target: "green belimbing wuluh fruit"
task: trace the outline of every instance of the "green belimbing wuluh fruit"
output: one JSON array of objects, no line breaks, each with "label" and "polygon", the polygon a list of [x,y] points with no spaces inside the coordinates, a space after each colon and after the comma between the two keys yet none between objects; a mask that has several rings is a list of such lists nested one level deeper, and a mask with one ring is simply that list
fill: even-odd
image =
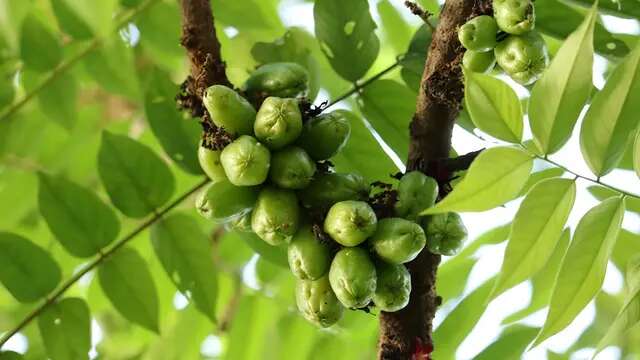
[{"label": "green belimbing wuluh fruit", "polygon": [[520,36],[514,35],[509,36],[495,47],[495,55],[498,65],[512,78],[517,82],[523,85],[527,85],[537,81],[548,65],[549,59],[545,43],[542,37],[536,32],[530,32]]},{"label": "green belimbing wuluh fruit", "polygon": [[375,265],[365,249],[358,247],[352,248],[344,248],[336,254],[331,264],[329,274],[329,278],[331,286],[337,297],[344,306],[350,308],[361,308],[367,306],[375,294],[377,277]]},{"label": "green belimbing wuluh fruit", "polygon": [[494,18],[486,15],[478,16],[468,21],[459,28],[458,35],[459,41],[467,50],[478,51],[482,52],[492,50],[496,45],[496,36],[498,32],[498,27]]},{"label": "green belimbing wuluh fruit", "polygon": [[350,123],[340,110],[330,113],[324,114],[309,120],[304,125],[301,135],[297,142],[300,147],[304,148],[313,159],[318,161],[322,160],[326,160],[334,156],[341,150],[348,140],[351,130]]},{"label": "green belimbing wuluh fruit", "polygon": [[506,33],[517,35],[521,35],[533,30],[535,26],[535,9],[532,0],[493,0],[494,17],[499,28]]},{"label": "green belimbing wuluh fruit", "polygon": [[198,151],[198,157],[199,163],[202,169],[207,176],[214,182],[215,182],[227,179],[225,172],[220,160],[221,150],[215,150],[209,149],[202,145],[200,145]]},{"label": "green belimbing wuluh fruit", "polygon": [[373,210],[366,202],[349,200],[336,203],[329,209],[324,222],[324,231],[335,241],[344,246],[356,246],[363,242],[376,231],[377,221],[377,217]]},{"label": "green belimbing wuluh fruit", "polygon": [[344,308],[333,291],[327,275],[317,280],[298,280],[296,287],[296,303],[299,310],[303,317],[309,321],[322,327],[328,327],[336,323],[342,316]]},{"label": "green belimbing wuluh fruit", "polygon": [[271,159],[271,166],[269,176],[272,182],[282,188],[291,189],[303,189],[307,187],[311,181],[316,170],[316,164],[303,149],[295,146],[290,146],[273,153]]},{"label": "green belimbing wuluh fruit", "polygon": [[331,251],[328,245],[317,239],[310,225],[307,224],[301,227],[293,237],[288,247],[288,261],[290,269],[296,277],[302,280],[316,280],[325,275],[328,271],[331,263],[332,257]]},{"label": "green belimbing wuluh fruit", "polygon": [[357,174],[331,173],[325,173],[316,175],[307,188],[299,192],[299,196],[303,205],[308,208],[318,208],[327,210],[337,202],[349,200],[358,200],[362,201],[367,199],[369,195],[370,187],[363,177]]},{"label": "green belimbing wuluh fruit", "polygon": [[452,212],[438,214],[422,217],[421,222],[427,238],[427,247],[432,253],[450,256],[457,254],[464,244],[467,237],[467,230],[459,214]]},{"label": "green belimbing wuluh fruit", "polygon": [[296,100],[288,98],[268,97],[262,104],[256,116],[254,124],[254,133],[258,139],[271,149],[279,149],[295,141],[302,131],[302,116]]},{"label": "green belimbing wuluh fruit", "polygon": [[380,310],[388,312],[394,312],[403,309],[409,302],[411,290],[411,279],[408,269],[403,265],[398,265],[381,262],[376,265],[377,282],[376,289],[373,298],[374,303]]},{"label": "green belimbing wuluh fruit", "polygon": [[369,241],[371,244],[376,255],[385,261],[394,264],[400,264],[408,262],[414,259],[424,247],[426,243],[426,237],[424,231],[417,223],[401,218],[385,218],[378,222],[377,230]]},{"label": "green belimbing wuluh fruit", "polygon": [[288,243],[292,236],[297,232],[299,225],[299,210],[297,198],[293,192],[289,190],[279,189],[275,187],[265,187],[260,193],[252,213],[251,226],[253,231],[263,240],[272,245],[278,245]]},{"label": "green belimbing wuluh fruit", "polygon": [[213,85],[205,90],[203,98],[203,103],[210,115],[211,119],[216,126],[221,127],[226,131],[233,135],[251,135],[253,132],[253,126],[256,116],[256,112],[252,105],[245,99],[232,89],[222,85]]},{"label": "green belimbing wuluh fruit", "polygon": [[413,171],[405,174],[401,177],[397,192],[398,194],[394,210],[396,215],[403,218],[415,220],[418,214],[422,211],[434,205],[439,191],[438,185],[434,178],[429,177],[418,171]]},{"label": "green belimbing wuluh fruit", "polygon": [[297,63],[284,62],[278,63],[270,63],[261,66],[251,73],[250,77],[246,81],[243,88],[245,92],[251,100],[273,96],[284,98],[293,98],[306,95],[308,88],[309,77],[306,69]]},{"label": "green belimbing wuluh fruit", "polygon": [[247,135],[243,135],[224,148],[221,153],[220,157],[220,161],[227,177],[232,184],[239,186],[252,186],[262,184],[267,178],[270,167],[271,155],[268,149],[254,138]]}]

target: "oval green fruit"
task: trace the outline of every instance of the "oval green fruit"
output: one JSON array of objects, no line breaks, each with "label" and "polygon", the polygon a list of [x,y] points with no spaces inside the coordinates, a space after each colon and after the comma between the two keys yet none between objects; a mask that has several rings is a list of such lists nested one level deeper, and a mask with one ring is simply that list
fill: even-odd
[{"label": "oval green fruit", "polygon": [[487,15],[480,15],[468,21],[459,28],[458,33],[458,37],[460,42],[467,50],[482,51],[482,52],[491,50],[495,47],[497,42],[496,37],[498,31],[498,27],[494,18]]},{"label": "oval green fruit", "polygon": [[379,221],[377,229],[373,237],[369,240],[375,253],[382,259],[390,263],[396,264],[400,264],[408,262],[414,259],[424,247],[427,241],[424,231],[418,224],[411,221],[399,218],[386,218]]},{"label": "oval green fruit", "polygon": [[203,98],[203,103],[210,115],[213,122],[216,126],[224,128],[228,132],[235,135],[248,135],[252,134],[254,121],[256,116],[256,112],[252,105],[245,99],[232,89],[222,85],[213,85],[205,90]]},{"label": "oval green fruit", "polygon": [[328,327],[336,323],[342,316],[344,309],[338,300],[332,289],[327,276],[314,280],[298,280],[296,287],[296,303],[299,310],[307,320],[322,327]]},{"label": "oval green fruit", "polygon": [[418,214],[422,211],[434,205],[438,195],[438,185],[435,179],[427,176],[421,172],[417,171],[411,171],[402,176],[398,186],[398,196],[396,204],[394,205],[396,216],[412,220],[416,219]]},{"label": "oval green fruit", "polygon": [[294,192],[273,187],[266,187],[261,190],[255,207],[252,214],[251,225],[253,231],[262,239],[266,242],[274,246],[289,242],[292,236],[297,232],[299,225],[299,211],[297,198]]},{"label": "oval green fruit", "polygon": [[464,53],[462,63],[465,68],[471,71],[481,73],[486,73],[490,71],[494,68],[496,61],[495,57],[494,52],[490,51],[484,52],[480,52],[468,50]]},{"label": "oval green fruit", "polygon": [[377,218],[372,208],[366,202],[349,200],[338,202],[332,206],[326,216],[324,223],[324,230],[330,237],[343,246],[356,246],[363,242],[369,237],[375,233],[377,224]]},{"label": "oval green fruit", "polygon": [[297,100],[289,98],[268,97],[262,104],[256,116],[254,127],[255,136],[267,146],[271,149],[279,149],[291,143],[297,139],[302,130],[302,117],[299,109]]},{"label": "oval green fruit", "polygon": [[495,55],[498,65],[511,77],[517,82],[523,85],[527,85],[536,81],[542,74],[546,68],[549,60],[545,43],[542,37],[536,32],[530,32],[520,36],[511,35],[497,45],[495,49]]},{"label": "oval green fruit", "polygon": [[348,200],[366,200],[369,194],[370,188],[364,178],[356,174],[332,173],[326,173],[324,174],[318,174],[304,191],[299,192],[299,196],[302,202],[305,207],[321,209],[328,209],[337,202]]},{"label": "oval green fruit", "polygon": [[291,146],[272,153],[271,164],[271,168],[269,174],[271,181],[280,187],[288,189],[302,189],[308,186],[311,181],[316,170],[316,165],[306,152],[302,148]]},{"label": "oval green fruit", "polygon": [[455,255],[462,248],[467,237],[467,230],[459,214],[452,212],[440,214],[423,217],[421,221],[423,227],[427,238],[427,247],[432,253],[450,256]]},{"label": "oval green fruit", "polygon": [[331,287],[340,301],[345,307],[352,308],[361,308],[367,306],[373,298],[376,288],[377,279],[375,267],[366,250],[358,247],[353,248],[344,248],[338,252],[334,258],[330,267],[329,276]]},{"label": "oval green fruit", "polygon": [[328,272],[332,255],[328,245],[321,242],[315,236],[310,225],[305,225],[299,229],[292,239],[288,247],[288,261],[290,269],[296,277],[302,280],[316,280],[323,276]]},{"label": "oval green fruit", "polygon": [[297,63],[285,62],[280,62],[276,63],[271,63],[263,65],[253,71],[245,83],[244,88],[248,96],[255,99],[270,96],[292,98],[306,95],[308,88],[308,73],[306,69]]},{"label": "oval green fruit", "polygon": [[220,161],[221,150],[212,150],[205,147],[201,145],[198,150],[198,157],[199,163],[202,169],[209,178],[214,182],[215,182],[227,179],[224,169]]},{"label": "oval green fruit", "polygon": [[535,12],[533,2],[530,0],[494,0],[493,3],[494,16],[498,26],[501,30],[507,33],[517,35],[521,35],[533,30],[535,26]]},{"label": "oval green fruit", "polygon": [[200,193],[196,200],[196,209],[205,218],[221,222],[227,221],[240,216],[250,211],[256,203],[258,196],[259,189],[256,187],[238,187],[225,180],[211,184]]},{"label": "oval green fruit", "polygon": [[233,217],[232,219],[225,223],[225,228],[229,231],[250,232],[252,231],[251,226],[251,222],[252,212],[248,211],[239,216]]},{"label": "oval green fruit", "polygon": [[304,148],[313,159],[319,161],[329,159],[338,153],[345,145],[350,135],[351,129],[349,121],[339,110],[334,112],[328,113],[311,119],[305,123],[300,137],[297,142],[300,147]]},{"label": "oval green fruit", "polygon": [[271,156],[268,149],[251,136],[243,135],[224,148],[220,156],[221,163],[227,177],[232,184],[239,186],[250,186],[262,184],[266,179],[269,172]]},{"label": "oval green fruit", "polygon": [[381,262],[376,266],[377,281],[377,285],[373,300],[375,304],[380,310],[388,312],[393,312],[403,309],[408,303],[410,298],[411,288],[411,277],[409,272],[404,265],[398,265]]}]

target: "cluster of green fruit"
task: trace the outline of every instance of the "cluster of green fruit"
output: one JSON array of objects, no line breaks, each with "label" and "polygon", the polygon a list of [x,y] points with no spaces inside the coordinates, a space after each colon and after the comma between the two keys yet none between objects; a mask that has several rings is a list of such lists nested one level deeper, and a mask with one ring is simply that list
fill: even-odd
[{"label": "cluster of green fruit", "polygon": [[459,40],[466,49],[463,59],[463,66],[472,71],[485,73],[491,71],[496,63],[514,80],[523,85],[528,85],[536,81],[541,75],[548,65],[549,59],[546,45],[541,35],[534,31],[535,23],[535,10],[533,0],[493,0],[493,6],[494,16],[483,15],[473,18],[460,27],[458,34]]},{"label": "cluster of green fruit", "polygon": [[296,301],[300,311],[307,320],[324,327],[330,326],[339,320],[345,307],[354,309],[367,307],[373,302],[380,310],[394,312],[406,306],[410,298],[411,280],[409,272],[403,264],[413,260],[426,245],[434,253],[453,255],[461,246],[466,236],[466,230],[457,214],[451,213],[427,217],[418,215],[421,211],[433,205],[439,192],[436,180],[416,171],[403,175],[396,190],[383,190],[393,194],[394,201],[388,205],[392,217],[378,216],[372,207],[372,187],[358,174],[332,172],[328,160],[343,148],[350,134],[350,124],[340,111],[323,114],[304,120],[295,96],[303,96],[306,90],[304,70],[295,64],[276,63],[261,67],[250,77],[242,90],[249,99],[264,99],[257,112],[245,98],[232,89],[218,85],[208,88],[203,100],[214,124],[226,130],[236,139],[221,149],[213,149],[201,146],[199,150],[200,165],[213,182],[196,200],[197,210],[204,216],[237,231],[251,232],[272,246],[287,246],[289,266],[298,281],[296,289]]}]

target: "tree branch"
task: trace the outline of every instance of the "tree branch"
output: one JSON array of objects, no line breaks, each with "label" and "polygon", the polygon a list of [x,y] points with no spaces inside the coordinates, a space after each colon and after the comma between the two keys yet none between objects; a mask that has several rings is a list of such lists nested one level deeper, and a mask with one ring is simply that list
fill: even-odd
[{"label": "tree branch", "polygon": [[202,103],[202,97],[205,89],[211,85],[218,84],[232,87],[225,71],[226,67],[221,55],[221,47],[216,34],[213,16],[209,0],[181,0],[182,16],[182,33],[181,44],[187,51],[191,65],[191,74],[186,80],[183,86],[184,93],[179,95],[179,101],[183,108],[191,110],[193,116],[204,116],[204,110]]},{"label": "tree branch", "polygon": [[[446,189],[446,182],[428,165],[435,160],[448,158],[451,145],[452,130],[461,105],[464,90],[460,65],[464,50],[457,39],[457,30],[467,20],[478,15],[491,13],[491,2],[487,0],[447,0],[443,8],[437,28],[434,34],[423,74],[415,113],[410,126],[410,144],[407,170],[420,170],[438,179],[442,188]],[[380,312],[380,320],[379,359],[428,359],[433,346],[432,333],[432,322],[441,300],[436,294],[435,285],[437,269],[441,259],[439,255],[433,254],[425,249],[415,260],[407,265],[412,276],[412,289],[410,302],[403,310],[393,313]]]}]

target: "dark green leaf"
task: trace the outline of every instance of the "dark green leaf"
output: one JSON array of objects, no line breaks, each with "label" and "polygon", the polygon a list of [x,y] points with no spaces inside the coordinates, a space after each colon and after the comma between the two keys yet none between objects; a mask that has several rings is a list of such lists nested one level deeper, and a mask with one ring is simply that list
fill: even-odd
[{"label": "dark green leaf", "polygon": [[149,54],[153,57],[157,64],[169,71],[175,71],[183,66],[184,56],[184,51],[180,46],[180,36],[181,32],[180,27],[181,22],[180,17],[180,10],[177,2],[168,2],[160,1],[149,8],[136,18],[136,24],[140,31],[140,43]]},{"label": "dark green leaf", "polygon": [[51,5],[55,15],[62,30],[77,40],[84,40],[91,39],[93,35],[91,28],[87,24],[67,3],[66,0],[51,0]]},{"label": "dark green leaf", "polygon": [[113,241],[119,233],[120,224],[113,210],[105,204],[92,192],[68,180],[40,173],[39,180],[38,200],[40,213],[44,218],[53,234],[68,252],[79,257],[89,257],[94,255]]},{"label": "dark green leaf", "polygon": [[[536,30],[558,39],[564,39],[579,26],[584,17],[583,13],[570,6],[563,2],[556,0],[536,0]],[[613,36],[602,24],[595,23],[594,44],[595,51],[604,56],[610,56],[621,57],[625,55],[629,52],[629,47],[621,40]],[[614,4],[614,1],[600,1],[600,5],[605,3]],[[590,2],[589,7],[592,5],[592,1],[586,0],[572,0],[575,1],[586,1]],[[625,2],[630,0],[620,0]]]},{"label": "dark green leaf", "polygon": [[417,93],[419,88],[420,83],[424,68],[428,50],[430,46],[432,35],[430,28],[423,24],[415,33],[412,38],[405,55],[402,59],[401,65],[402,65],[401,75],[403,80],[408,87]]},{"label": "dark green leaf", "polygon": [[113,204],[126,215],[132,217],[143,217],[161,206],[168,201],[174,190],[174,180],[173,175],[164,161],[160,158],[149,148],[136,141],[125,136],[103,132],[101,145],[98,156],[98,171],[102,181]]},{"label": "dark green leaf", "polygon": [[383,79],[374,82],[367,86],[361,94],[359,104],[362,111],[366,118],[375,130],[382,138],[394,151],[401,159],[406,159],[408,154],[409,140],[409,123],[415,111],[416,95],[407,87],[395,81],[391,80]]},{"label": "dark green leaf", "polygon": [[21,302],[33,302],[45,296],[55,288],[61,279],[61,271],[58,265],[50,255],[44,250],[25,238],[15,234],[0,231],[0,264],[2,264],[2,269],[0,272],[0,281],[14,297]]},{"label": "dark green leaf", "polygon": [[[77,121],[77,114],[78,110],[76,106],[77,89],[75,80],[70,74],[66,73],[57,77],[39,92],[37,97],[39,106],[42,112],[47,118],[56,122],[69,131],[73,129]],[[25,71],[23,74],[24,84],[27,89],[33,89],[42,81],[41,77],[30,71]]]},{"label": "dark green leaf", "polygon": [[392,4],[389,0],[383,0],[377,3],[377,8],[382,22],[382,26],[385,36],[386,43],[392,46],[396,53],[400,53],[404,52],[412,36],[412,29],[399,12]]},{"label": "dark green leaf", "polygon": [[134,101],[138,99],[139,95],[138,80],[134,66],[132,49],[119,37],[115,37],[109,40],[105,39],[103,45],[99,48],[87,54],[84,58],[84,67],[87,74],[95,80],[95,82],[106,90],[115,94],[123,95]]},{"label": "dark green leaf", "polygon": [[286,247],[271,246],[261,239],[253,232],[235,232],[243,240],[257,253],[263,258],[282,267],[288,268],[287,250]]},{"label": "dark green leaf", "polygon": [[[617,16],[626,17],[637,19],[640,18],[640,4],[633,0],[617,0],[613,1],[598,1],[598,9],[606,13],[610,13]],[[594,5],[595,0],[572,0],[572,2],[586,7],[590,7]]]},{"label": "dark green leaf", "polygon": [[351,126],[351,134],[345,147],[335,157],[331,159],[336,166],[337,172],[356,172],[363,176],[370,182],[388,178],[389,175],[398,171],[393,162],[378,143],[366,126],[363,120],[358,116],[351,112],[343,110],[338,110],[349,119]]},{"label": "dark green leaf", "polygon": [[184,170],[193,174],[203,174],[198,161],[197,154],[200,141],[201,127],[196,119],[187,118],[176,108],[175,96],[178,92],[178,86],[172,83],[170,79],[163,72],[157,71],[153,74],[152,80],[148,86],[145,96],[145,109],[151,129],[167,154],[173,160]]},{"label": "dark green leaf", "polygon": [[4,351],[0,352],[0,360],[22,360],[23,358],[23,356],[19,353],[11,351]]},{"label": "dark green leaf", "polygon": [[38,327],[49,356],[52,360],[85,359],[89,358],[88,354],[91,347],[91,336],[90,311],[85,301],[79,298],[66,298],[58,302],[51,304],[38,318]]},{"label": "dark green leaf", "polygon": [[151,239],[156,254],[168,275],[181,292],[193,301],[198,310],[215,322],[215,307],[217,295],[217,276],[212,257],[212,250],[207,237],[193,218],[182,214],[177,214],[164,219],[153,227],[151,231]]},{"label": "dark green leaf", "polygon": [[153,279],[143,258],[134,250],[130,248],[122,248],[108,258],[104,262],[98,269],[98,280],[104,293],[119,313],[129,320],[153,331],[158,332],[158,301],[156,288]]},{"label": "dark green leaf", "polygon": [[36,15],[30,14],[24,20],[22,25],[20,41],[20,56],[27,68],[42,72],[53,69],[62,59],[62,49],[58,40]]},{"label": "dark green leaf", "polygon": [[317,0],[314,5],[315,34],[320,43],[324,53],[337,73],[345,79],[354,82],[363,77],[378,55],[380,44],[375,32],[376,25],[369,13],[369,6],[367,0],[352,0],[348,1],[334,0]]}]

